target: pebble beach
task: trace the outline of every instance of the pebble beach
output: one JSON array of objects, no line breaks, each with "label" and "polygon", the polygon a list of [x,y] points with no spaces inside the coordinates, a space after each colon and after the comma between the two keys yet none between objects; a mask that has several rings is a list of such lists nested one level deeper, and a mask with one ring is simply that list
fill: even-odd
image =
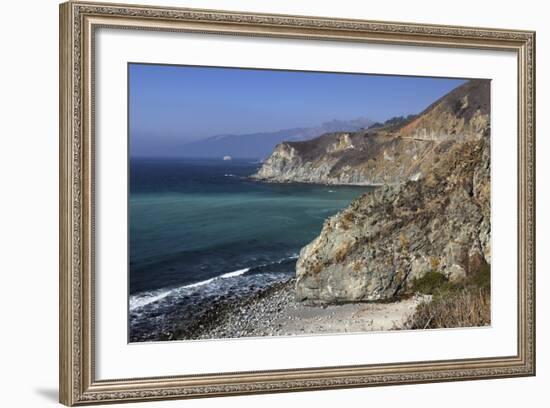
[{"label": "pebble beach", "polygon": [[414,296],[392,302],[377,303],[371,302],[348,303],[331,305],[312,305],[295,300],[294,291],[295,279],[290,279],[284,282],[279,282],[268,288],[229,302],[221,301],[213,304],[197,319],[165,335],[169,340],[190,340],[299,335],[395,330],[404,329],[406,321],[414,312],[418,303],[430,300],[425,296]]}]

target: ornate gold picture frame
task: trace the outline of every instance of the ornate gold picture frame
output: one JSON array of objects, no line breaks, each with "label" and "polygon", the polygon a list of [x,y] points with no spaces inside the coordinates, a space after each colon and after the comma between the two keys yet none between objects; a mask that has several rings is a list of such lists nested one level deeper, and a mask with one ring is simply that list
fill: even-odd
[{"label": "ornate gold picture frame", "polygon": [[[535,32],[526,31],[339,19],[298,16],[256,14],[235,12],[79,2],[67,2],[60,6],[60,330],[60,402],[67,405],[138,401],[310,390],[525,376],[535,375]],[[160,377],[96,379],[95,316],[95,205],[95,138],[94,53],[96,29],[107,28],[169,32],[207,33],[238,36],[422,46],[514,52],[517,57],[517,145],[518,231],[517,266],[517,353],[510,355],[467,359],[289,369],[247,372],[230,372]]]}]

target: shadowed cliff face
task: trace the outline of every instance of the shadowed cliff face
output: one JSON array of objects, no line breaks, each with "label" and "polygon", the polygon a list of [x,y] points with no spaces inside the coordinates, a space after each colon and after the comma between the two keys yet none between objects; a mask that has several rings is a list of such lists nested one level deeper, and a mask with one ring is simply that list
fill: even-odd
[{"label": "shadowed cliff face", "polygon": [[375,185],[400,183],[409,180],[416,180],[428,173],[437,159],[448,151],[454,143],[477,140],[490,133],[490,82],[486,80],[473,80],[461,86],[434,103],[409,123],[399,126],[384,127],[349,133],[330,133],[308,141],[280,143],[253,178],[264,181],[279,182],[303,182],[310,183]]}]

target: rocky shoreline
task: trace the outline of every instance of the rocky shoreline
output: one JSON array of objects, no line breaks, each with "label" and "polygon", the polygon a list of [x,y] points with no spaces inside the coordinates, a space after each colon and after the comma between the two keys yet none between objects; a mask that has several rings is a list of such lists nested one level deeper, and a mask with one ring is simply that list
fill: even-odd
[{"label": "rocky shoreline", "polygon": [[219,339],[230,338],[342,333],[403,329],[407,320],[416,311],[416,306],[429,300],[430,296],[412,296],[389,302],[360,302],[329,305],[313,305],[298,301],[295,297],[295,286],[296,282],[294,278],[283,282],[277,283],[268,288],[229,302],[218,302],[210,306],[200,319],[177,330],[170,334],[170,339],[179,340]]}]

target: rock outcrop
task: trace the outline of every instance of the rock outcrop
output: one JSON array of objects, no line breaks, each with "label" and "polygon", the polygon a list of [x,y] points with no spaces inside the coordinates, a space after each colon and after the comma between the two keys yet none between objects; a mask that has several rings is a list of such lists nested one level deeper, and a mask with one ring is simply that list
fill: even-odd
[{"label": "rock outcrop", "polygon": [[331,184],[377,185],[401,183],[408,180],[417,180],[430,172],[436,160],[448,151],[454,143],[478,140],[489,134],[490,128],[490,82],[486,80],[473,80],[462,85],[431,105],[423,112],[405,124],[385,126],[354,132],[329,133],[307,141],[280,143],[256,174],[251,177],[260,180],[274,182],[297,182]]},{"label": "rock outcrop", "polygon": [[451,280],[460,280],[491,262],[490,223],[490,143],[488,137],[453,145],[426,177],[418,181],[409,181],[401,185],[383,186],[356,199],[349,207],[325,221],[322,231],[314,241],[302,249],[297,265],[296,291],[298,299],[324,303],[389,299],[406,292],[413,280],[434,269],[443,273]]}]

